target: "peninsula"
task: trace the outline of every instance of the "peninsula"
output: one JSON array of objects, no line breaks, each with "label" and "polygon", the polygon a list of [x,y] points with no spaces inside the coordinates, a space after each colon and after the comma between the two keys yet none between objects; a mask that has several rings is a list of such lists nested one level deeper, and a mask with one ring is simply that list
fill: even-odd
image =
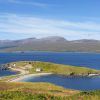
[{"label": "peninsula", "polygon": [[57,64],[48,62],[32,61],[22,61],[18,62],[13,62],[5,65],[8,66],[9,70],[19,71],[21,73],[12,77],[10,75],[10,79],[9,76],[6,81],[9,82],[15,82],[20,80],[23,79],[33,76],[39,76],[43,75],[42,76],[46,75],[55,74],[60,75],[64,75],[68,77],[89,77],[96,76],[100,75],[100,70],[97,70],[84,67],[79,67],[68,65]]}]

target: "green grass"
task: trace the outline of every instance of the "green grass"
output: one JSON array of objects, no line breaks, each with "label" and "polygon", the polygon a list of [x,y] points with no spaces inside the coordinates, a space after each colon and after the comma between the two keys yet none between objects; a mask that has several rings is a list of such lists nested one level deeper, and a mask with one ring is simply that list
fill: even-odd
[{"label": "green grass", "polygon": [[[93,91],[86,91],[80,92],[80,93],[70,97],[68,97],[68,100],[100,100],[100,90],[95,90]],[[66,100],[67,100],[67,99],[66,98]]]},{"label": "green grass", "polygon": [[75,90],[65,89],[62,87],[57,86],[49,83],[12,83],[0,82],[0,100],[100,100],[100,90],[90,91],[79,91]]},{"label": "green grass", "polygon": [[47,94],[41,94],[43,93],[39,94],[35,94],[29,93],[18,91],[1,91],[0,94],[0,100],[100,100],[100,94],[99,96],[100,92],[100,91],[95,92],[98,94],[95,94],[89,95],[83,94],[81,93],[73,96],[67,97],[56,96]]},{"label": "green grass", "polygon": [[[52,96],[45,94],[34,94],[32,95],[31,93],[27,93],[27,94],[22,92],[16,91],[10,92],[12,91],[8,92],[7,91],[5,92],[0,92],[0,100],[61,100],[57,97]],[[61,97],[61,99],[62,99],[62,98]]]},{"label": "green grass", "polygon": [[[52,97],[56,97],[54,98],[58,97],[62,97],[62,98],[67,96],[71,96],[76,94],[80,92],[76,90],[67,89],[63,89],[65,88],[58,86],[48,83],[16,83],[4,82],[0,82],[0,98],[3,98],[5,100],[5,99],[10,100],[6,98],[17,98],[17,97],[20,98],[24,97],[26,98],[30,98],[27,100],[31,100],[31,97],[35,98],[34,97],[35,95],[40,96],[47,98],[50,97],[50,98]],[[12,100],[14,99],[10,99]],[[22,100],[24,100],[23,98]],[[36,100],[38,100],[37,98]],[[45,100],[47,100],[46,98]]]},{"label": "green grass", "polygon": [[84,67],[79,67],[67,65],[57,64],[46,62],[41,62],[37,61],[31,62],[26,61],[22,61],[18,62],[13,62],[16,63],[17,68],[18,67],[23,67],[28,64],[30,63],[32,66],[32,68],[30,69],[26,69],[29,70],[30,73],[36,73],[36,68],[40,68],[44,71],[41,72],[50,72],[56,74],[58,74],[69,75],[73,73],[75,75],[81,75],[79,74],[83,75],[87,75],[89,73],[100,73],[100,70],[97,70]]}]

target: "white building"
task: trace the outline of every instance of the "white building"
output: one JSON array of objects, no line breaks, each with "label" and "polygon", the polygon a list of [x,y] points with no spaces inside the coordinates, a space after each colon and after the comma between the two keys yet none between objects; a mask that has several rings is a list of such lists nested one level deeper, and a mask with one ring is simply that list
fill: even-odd
[{"label": "white building", "polygon": [[40,68],[36,68],[36,72],[41,72],[43,70]]},{"label": "white building", "polygon": [[16,64],[13,64],[13,67],[16,67]]}]

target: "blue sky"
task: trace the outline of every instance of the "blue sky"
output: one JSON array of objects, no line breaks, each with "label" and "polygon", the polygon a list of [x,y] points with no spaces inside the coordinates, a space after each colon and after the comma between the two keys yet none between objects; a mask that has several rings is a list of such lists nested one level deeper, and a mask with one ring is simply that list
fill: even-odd
[{"label": "blue sky", "polygon": [[42,38],[40,37],[55,36],[62,36],[69,40],[86,39],[96,39],[100,40],[100,0],[0,0],[0,39],[19,39],[33,37]]}]

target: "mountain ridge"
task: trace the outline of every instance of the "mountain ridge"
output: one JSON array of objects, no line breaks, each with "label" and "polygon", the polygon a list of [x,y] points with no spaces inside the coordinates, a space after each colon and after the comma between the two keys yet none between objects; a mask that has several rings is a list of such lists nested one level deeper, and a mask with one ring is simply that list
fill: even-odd
[{"label": "mountain ridge", "polygon": [[11,39],[7,40],[9,39],[0,40],[0,42],[7,42],[18,41],[31,40],[47,40],[54,39],[56,40],[60,39],[68,41],[100,41],[100,40],[92,39],[83,39],[71,40],[67,40],[66,38],[59,36],[47,36],[49,37],[38,38],[34,37],[21,39],[15,40],[9,40]]},{"label": "mountain ridge", "polygon": [[69,51],[73,52],[71,51],[78,52],[100,52],[100,40],[88,39],[72,40],[71,41],[64,38],[65,37],[55,36],[48,36],[50,37],[40,38],[38,39],[34,37],[30,38],[23,39],[17,40],[0,40],[0,49],[1,53],[3,51],[7,52],[12,51],[35,51],[33,50],[42,51]]}]

